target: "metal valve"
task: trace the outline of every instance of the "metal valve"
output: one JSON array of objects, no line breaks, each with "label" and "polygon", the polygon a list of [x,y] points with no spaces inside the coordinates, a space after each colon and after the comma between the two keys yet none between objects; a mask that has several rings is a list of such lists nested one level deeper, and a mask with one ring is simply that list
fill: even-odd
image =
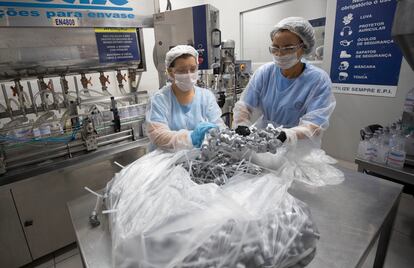
[{"label": "metal valve", "polygon": [[104,72],[100,72],[99,80],[102,86],[102,90],[105,91],[107,90],[107,86],[106,85],[107,83],[110,84],[109,77],[109,75],[105,76]]},{"label": "metal valve", "polygon": [[126,78],[127,74],[122,75],[121,71],[119,70],[117,70],[117,74],[116,76],[119,86],[122,86],[123,85],[123,81],[125,81],[126,83],[127,79]]},{"label": "metal valve", "polygon": [[81,77],[80,81],[84,89],[87,89],[88,88],[88,84],[92,86],[93,86],[92,81],[91,83],[92,77],[91,77],[88,79],[84,73],[81,73]]}]

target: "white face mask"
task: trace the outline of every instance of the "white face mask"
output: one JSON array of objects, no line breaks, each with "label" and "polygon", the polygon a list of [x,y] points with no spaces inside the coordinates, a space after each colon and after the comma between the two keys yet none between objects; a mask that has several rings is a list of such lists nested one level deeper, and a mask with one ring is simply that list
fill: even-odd
[{"label": "white face mask", "polygon": [[273,60],[276,65],[282,69],[288,69],[292,67],[300,61],[297,56],[297,53],[293,53],[289,54],[281,56],[273,55]]},{"label": "white face mask", "polygon": [[174,74],[174,77],[175,83],[178,87],[181,90],[186,92],[192,90],[197,81],[198,77],[197,71],[193,73],[181,74]]}]

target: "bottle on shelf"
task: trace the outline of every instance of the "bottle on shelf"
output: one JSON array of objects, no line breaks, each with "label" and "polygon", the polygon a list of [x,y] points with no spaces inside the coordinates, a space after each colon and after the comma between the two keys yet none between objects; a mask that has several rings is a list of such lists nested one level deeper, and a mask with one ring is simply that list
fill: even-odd
[{"label": "bottle on shelf", "polygon": [[372,134],[365,134],[364,139],[360,141],[358,148],[358,152],[357,153],[358,157],[362,159],[369,160],[372,158],[372,146],[370,140],[372,136],[370,135]]},{"label": "bottle on shelf", "polygon": [[387,160],[387,165],[396,168],[403,168],[406,156],[405,147],[405,138],[402,134],[402,130],[397,129],[390,139],[390,149]]},{"label": "bottle on shelf", "polygon": [[381,131],[380,132],[376,154],[374,161],[380,164],[386,164],[388,156],[390,150],[389,143],[389,130],[385,129]]},{"label": "bottle on shelf", "polygon": [[412,88],[407,94],[405,99],[404,106],[404,111],[407,112],[414,112],[414,88]]},{"label": "bottle on shelf", "polygon": [[414,130],[412,130],[405,138],[405,149],[406,153],[411,154],[414,152]]},{"label": "bottle on shelf", "polygon": [[375,161],[377,157],[377,153],[379,145],[379,136],[377,130],[373,135],[371,139],[370,140],[370,161]]}]

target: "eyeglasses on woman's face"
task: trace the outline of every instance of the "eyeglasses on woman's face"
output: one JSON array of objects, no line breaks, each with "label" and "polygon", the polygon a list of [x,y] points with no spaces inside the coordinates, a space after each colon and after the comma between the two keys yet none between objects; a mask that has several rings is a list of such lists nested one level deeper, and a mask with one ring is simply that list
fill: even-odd
[{"label": "eyeglasses on woman's face", "polygon": [[269,46],[269,52],[272,54],[278,54],[276,53],[283,54],[290,54],[295,52],[304,45],[302,44],[304,43],[298,43],[300,44],[290,46],[282,47],[280,47],[272,45]]}]

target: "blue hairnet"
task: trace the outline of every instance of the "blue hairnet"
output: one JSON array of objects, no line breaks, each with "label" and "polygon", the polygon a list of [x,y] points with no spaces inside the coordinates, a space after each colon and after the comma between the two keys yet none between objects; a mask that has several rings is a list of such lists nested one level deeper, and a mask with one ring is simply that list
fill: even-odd
[{"label": "blue hairnet", "polygon": [[315,36],[314,29],[310,23],[306,19],[299,17],[288,17],[283,19],[277,24],[274,27],[270,33],[270,37],[272,41],[274,37],[279,31],[283,30],[287,30],[297,35],[303,41],[304,45],[304,50],[305,54],[311,53],[315,45]]}]

